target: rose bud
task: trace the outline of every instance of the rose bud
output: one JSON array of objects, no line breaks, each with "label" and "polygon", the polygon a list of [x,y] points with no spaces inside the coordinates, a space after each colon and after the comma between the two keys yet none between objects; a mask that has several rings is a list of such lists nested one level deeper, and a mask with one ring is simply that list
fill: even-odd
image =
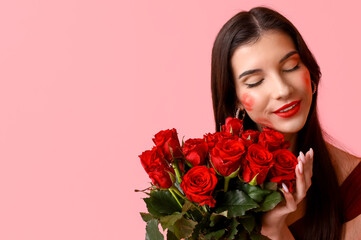
[{"label": "rose bud", "polygon": [[224,139],[233,139],[237,140],[238,138],[238,136],[232,135],[232,134],[228,132],[225,132],[221,131],[223,132],[209,133],[204,135],[204,138],[208,146],[209,153],[211,150],[216,144],[219,140]]},{"label": "rose bud", "polygon": [[273,166],[274,162],[272,153],[267,150],[266,148],[259,144],[252,144],[248,149],[247,153],[245,157],[243,172],[243,179],[247,182],[252,184],[250,185],[262,184],[265,180],[269,169]]},{"label": "rose bud", "polygon": [[257,131],[256,131],[249,129],[250,130],[243,131],[241,135],[241,137],[242,141],[247,148],[252,144],[255,143],[257,143],[259,134],[261,134]]},{"label": "rose bud", "polygon": [[161,149],[166,159],[169,163],[172,163],[174,158],[182,158],[182,154],[180,144],[178,138],[176,129],[172,129],[168,130],[164,130],[157,133],[153,139],[153,141],[158,148]]},{"label": "rose bud", "polygon": [[208,151],[208,146],[204,139],[190,139],[186,140],[183,146],[183,152],[186,159],[192,166],[205,165]]},{"label": "rose bud", "polygon": [[242,133],[243,129],[243,121],[237,118],[228,117],[225,121],[225,125],[222,126],[222,130],[225,132],[231,133],[234,135],[238,136]]},{"label": "rose bud", "polygon": [[263,128],[263,130],[259,135],[258,143],[263,146],[267,148],[270,152],[272,152],[278,149],[288,148],[289,147],[289,143],[286,141],[285,140],[283,134],[275,130],[266,128]]},{"label": "rose bud", "polygon": [[184,175],[182,183],[180,185],[183,191],[189,200],[193,202],[199,203],[201,206],[206,204],[210,206],[210,207],[214,207],[216,202],[212,195],[217,183],[217,178],[213,169],[210,169],[205,166],[196,166],[192,168]]},{"label": "rose bud", "polygon": [[170,188],[173,184],[172,178],[174,178],[174,171],[171,167],[170,168],[166,162],[162,153],[157,147],[153,147],[152,150],[148,150],[139,155],[140,160],[143,167],[149,176],[155,186],[162,188]]},{"label": "rose bud", "polygon": [[229,139],[225,138],[226,139],[220,139],[210,153],[210,160],[211,164],[217,173],[221,175],[226,177],[239,170],[241,166],[241,160],[242,156],[245,152],[245,148],[243,144],[240,140],[233,139]]},{"label": "rose bud", "polygon": [[293,153],[286,149],[280,149],[273,152],[274,164],[272,168],[270,170],[268,176],[271,182],[275,182],[279,184],[285,183],[288,187],[290,191],[292,192],[290,189],[293,189],[293,185],[291,181],[295,180],[296,179],[295,170],[296,166],[298,163],[296,156],[295,157]]}]

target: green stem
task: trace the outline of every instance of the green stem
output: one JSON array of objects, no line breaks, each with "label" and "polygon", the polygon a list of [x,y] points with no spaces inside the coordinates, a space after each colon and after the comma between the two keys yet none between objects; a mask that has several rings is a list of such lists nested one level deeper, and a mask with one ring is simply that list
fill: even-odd
[{"label": "green stem", "polygon": [[208,212],[208,211],[205,205],[201,205],[203,210],[204,210],[205,213]]},{"label": "green stem", "polygon": [[[172,195],[177,202],[181,208],[182,210],[183,207],[181,203],[179,201],[177,197],[174,193],[172,189],[170,187],[169,190]],[[188,213],[189,212],[185,212],[185,213],[188,218],[192,218],[191,217]]]},{"label": "green stem", "polygon": [[168,189],[178,204],[182,209],[183,207],[181,203],[180,203],[177,197],[174,193],[172,189],[170,188]]},{"label": "green stem", "polygon": [[182,194],[180,192],[176,187],[172,186],[171,189],[176,193],[178,193],[176,194],[182,198],[182,199],[187,200],[187,198]]},{"label": "green stem", "polygon": [[224,177],[224,192],[227,192],[228,190],[229,182],[231,178],[232,177],[226,176],[228,177]]},{"label": "green stem", "polygon": [[174,159],[174,161],[172,165],[173,165],[173,168],[175,172],[177,179],[177,180],[179,183],[180,184],[182,182],[181,177],[181,175],[178,164],[178,160],[176,159]]},{"label": "green stem", "polygon": [[[189,201],[184,195],[180,193],[180,192],[176,187],[172,186],[169,190],[171,190],[176,193],[177,193],[178,197],[179,196],[186,201]],[[203,215],[204,215],[204,212],[201,210],[200,210],[199,206],[198,206],[191,201],[190,201],[193,206]]]}]

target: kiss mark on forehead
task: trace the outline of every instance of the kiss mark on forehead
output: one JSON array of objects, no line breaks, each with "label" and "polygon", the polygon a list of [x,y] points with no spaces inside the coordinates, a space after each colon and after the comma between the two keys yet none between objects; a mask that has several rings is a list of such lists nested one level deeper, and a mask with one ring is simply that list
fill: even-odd
[{"label": "kiss mark on forehead", "polygon": [[254,102],[254,98],[248,94],[246,93],[241,96],[241,101],[247,111],[251,111],[253,110]]}]

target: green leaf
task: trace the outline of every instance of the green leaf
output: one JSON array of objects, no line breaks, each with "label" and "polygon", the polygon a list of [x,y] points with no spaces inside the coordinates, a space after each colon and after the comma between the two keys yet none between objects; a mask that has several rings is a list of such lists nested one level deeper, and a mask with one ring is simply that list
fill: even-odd
[{"label": "green leaf", "polygon": [[146,228],[146,240],[164,240],[164,238],[160,231],[159,230],[158,225],[158,221],[157,219],[153,219],[149,221],[148,222]]},{"label": "green leaf", "polygon": [[260,188],[262,187],[257,186],[253,186],[248,184],[244,184],[242,187],[242,190],[249,195],[252,199],[258,203],[263,202],[266,196],[270,194],[271,192],[272,191],[265,189]]},{"label": "green leaf", "polygon": [[259,173],[248,183],[251,185],[257,185],[257,177],[259,174]]},{"label": "green leaf", "polygon": [[195,227],[193,231],[192,236],[189,238],[193,240],[203,239],[203,238],[199,236],[203,233],[200,233],[205,230],[209,230],[210,229],[209,226],[210,222],[209,219],[210,215],[211,214],[207,213],[199,219],[198,223]]},{"label": "green leaf", "polygon": [[251,209],[253,209],[259,207],[259,205],[255,202],[246,194],[242,191],[238,190],[233,190],[235,191],[230,191],[222,194],[222,193],[218,194],[221,196],[216,200],[218,204],[219,203],[215,210],[218,213],[229,210],[228,211],[228,216],[226,216],[230,218],[233,217],[241,216],[245,215],[245,212]]},{"label": "green leaf", "polygon": [[271,240],[271,239],[259,233],[252,233],[250,236],[251,240]]},{"label": "green leaf", "polygon": [[176,212],[171,215],[160,217],[160,222],[162,226],[163,230],[170,227],[174,225],[175,223],[176,222],[183,217],[183,213]]},{"label": "green leaf", "polygon": [[217,225],[217,223],[225,221],[227,216],[227,211],[217,214],[218,213],[212,213],[210,217],[210,227],[213,227]]},{"label": "green leaf", "polygon": [[179,240],[176,236],[172,231],[168,230],[167,233],[167,240]]},{"label": "green leaf", "polygon": [[256,223],[254,216],[251,215],[244,218],[242,218],[241,217],[240,222],[245,229],[246,229],[248,233],[250,233],[254,230]]},{"label": "green leaf", "polygon": [[233,240],[238,232],[237,227],[239,224],[239,223],[236,218],[233,218],[231,223],[230,226],[230,232],[227,238],[228,239],[232,240],[232,238]]},{"label": "green leaf", "polygon": [[240,230],[238,234],[236,236],[236,240],[249,240],[249,236],[248,238],[249,235],[246,230],[242,229],[243,230]]},{"label": "green leaf", "polygon": [[224,234],[225,233],[225,229],[222,229],[215,232],[212,232],[205,235],[205,239],[209,240],[213,240],[213,239],[217,240],[221,238]]},{"label": "green leaf", "polygon": [[260,209],[257,209],[257,211],[261,211],[265,212],[270,210],[274,208],[277,204],[281,202],[283,199],[282,195],[279,192],[275,191],[274,191],[266,197],[264,201],[261,205]]},{"label": "green leaf", "polygon": [[191,236],[194,229],[197,223],[197,222],[194,221],[189,219],[186,219],[183,217],[175,223],[173,227],[174,227],[174,232],[176,236],[180,239],[185,238],[187,238]]},{"label": "green leaf", "polygon": [[276,191],[278,187],[278,184],[275,182],[264,182],[264,188],[269,190]]},{"label": "green leaf", "polygon": [[142,216],[143,221],[147,222],[155,218],[151,215],[152,214],[140,212],[141,218]]},{"label": "green leaf", "polygon": [[[171,193],[168,191],[159,190],[161,191],[152,191],[149,198],[143,198],[146,203],[148,211],[151,214],[155,217],[159,217],[172,214],[175,212],[181,212],[181,208],[173,197]],[[182,204],[183,200],[184,199],[179,199]]]},{"label": "green leaf", "polygon": [[183,205],[182,212],[186,212],[191,209],[195,208],[195,206],[189,201],[185,201],[185,203]]}]

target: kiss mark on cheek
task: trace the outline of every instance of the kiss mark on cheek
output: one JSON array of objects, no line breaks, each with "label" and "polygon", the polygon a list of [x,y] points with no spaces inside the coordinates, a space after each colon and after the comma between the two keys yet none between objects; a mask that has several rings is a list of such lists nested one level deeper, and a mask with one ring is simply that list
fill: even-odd
[{"label": "kiss mark on cheek", "polygon": [[249,94],[246,93],[241,96],[241,101],[247,111],[251,111],[253,110],[254,102],[254,98],[249,95]]},{"label": "kiss mark on cheek", "polygon": [[305,87],[306,86],[310,93],[311,91],[312,93],[312,85],[310,75],[308,71],[306,72],[305,73],[303,79]]},{"label": "kiss mark on cheek", "polygon": [[257,123],[266,127],[273,129],[273,125],[268,119],[262,118],[258,118],[257,120],[256,118],[256,123]]}]

